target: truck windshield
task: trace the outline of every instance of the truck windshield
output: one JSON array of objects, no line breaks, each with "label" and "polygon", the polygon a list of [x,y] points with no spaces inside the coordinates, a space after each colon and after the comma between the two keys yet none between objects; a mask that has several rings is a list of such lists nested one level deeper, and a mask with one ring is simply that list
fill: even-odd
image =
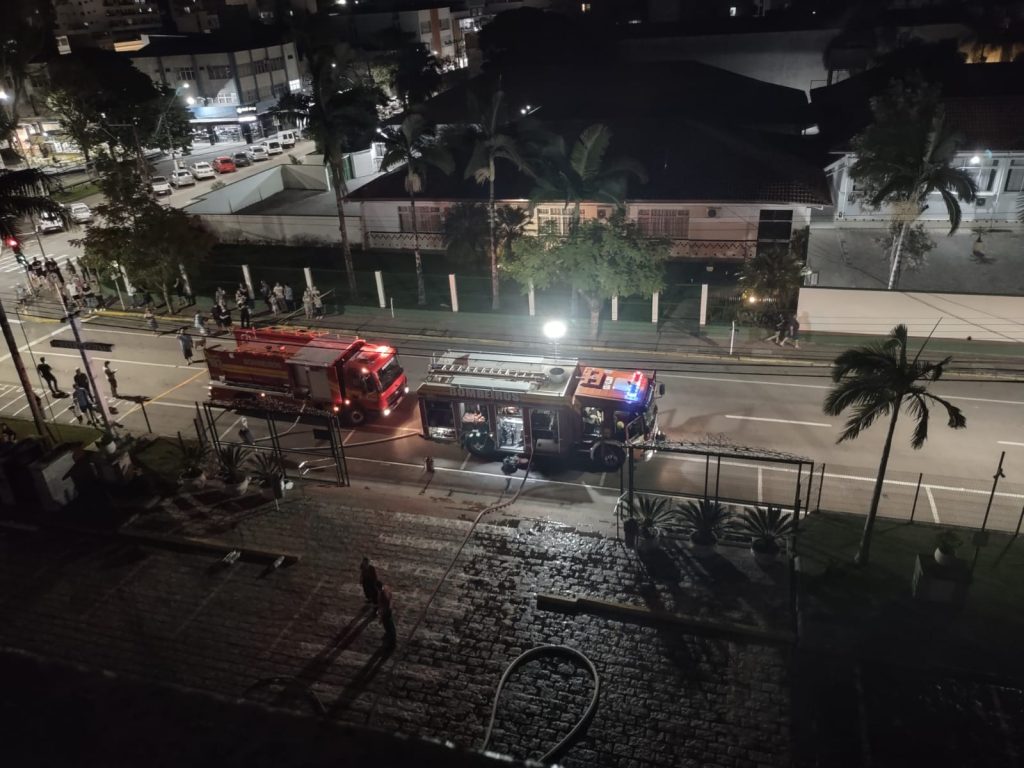
[{"label": "truck windshield", "polygon": [[392,357],[389,361],[382,366],[377,372],[381,392],[386,391],[402,374],[403,370],[398,363],[397,357]]}]

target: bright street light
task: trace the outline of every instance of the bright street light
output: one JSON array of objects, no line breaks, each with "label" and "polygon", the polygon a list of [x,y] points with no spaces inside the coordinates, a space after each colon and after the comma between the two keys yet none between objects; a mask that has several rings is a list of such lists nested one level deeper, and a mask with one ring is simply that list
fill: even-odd
[{"label": "bright street light", "polygon": [[186,104],[190,106],[194,105],[196,102],[195,98],[191,97],[187,97],[186,100]]},{"label": "bright street light", "polygon": [[545,336],[549,339],[556,341],[564,337],[567,331],[567,326],[562,320],[548,320],[543,326],[542,330]]}]

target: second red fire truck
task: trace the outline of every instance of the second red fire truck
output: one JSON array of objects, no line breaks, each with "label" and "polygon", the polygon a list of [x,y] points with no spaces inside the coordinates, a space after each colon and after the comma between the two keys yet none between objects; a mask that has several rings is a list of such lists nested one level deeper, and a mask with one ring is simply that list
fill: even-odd
[{"label": "second red fire truck", "polygon": [[406,375],[399,363],[396,350],[391,346],[329,331],[280,326],[255,329],[235,329],[235,348],[216,344],[207,345],[205,355],[210,377],[210,402],[225,407],[251,407],[285,412],[336,413],[351,425],[361,425],[369,417],[389,417],[409,390]]}]

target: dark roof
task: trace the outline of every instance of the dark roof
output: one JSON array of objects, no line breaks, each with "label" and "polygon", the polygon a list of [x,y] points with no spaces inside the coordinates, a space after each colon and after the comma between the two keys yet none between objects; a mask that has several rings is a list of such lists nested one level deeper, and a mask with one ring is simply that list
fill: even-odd
[{"label": "dark roof", "polygon": [[[613,136],[607,157],[626,156],[638,160],[647,171],[648,180],[645,184],[630,183],[628,195],[629,201],[746,201],[779,203],[830,204],[830,197],[821,168],[796,155],[775,136],[736,131],[685,119],[657,120],[637,118],[604,121],[612,130]],[[486,187],[464,177],[459,170],[448,177],[436,171],[429,174],[422,198],[441,200],[486,200]],[[353,200],[405,200],[404,174],[400,169],[365,184],[351,194]],[[526,200],[534,185],[528,176],[499,161],[500,169],[496,177],[496,196],[505,200]],[[544,123],[544,127],[561,135],[569,142],[589,123],[584,121],[567,121],[559,124]]]},{"label": "dark roof", "polygon": [[697,62],[611,62],[604,64],[518,66],[500,73],[486,72],[437,95],[425,106],[427,120],[436,124],[451,124],[466,121],[468,94],[489,94],[499,87],[504,91],[510,111],[515,112],[528,105],[537,109],[533,116],[545,122],[580,120],[604,122],[622,117],[681,118],[795,134],[814,122],[804,91],[761,81]]},{"label": "dark roof", "polygon": [[[964,64],[930,72],[927,79],[940,85],[951,125],[962,133],[965,145],[1004,150],[1024,148],[1024,64]],[[846,151],[851,138],[864,129],[871,121],[870,98],[884,90],[892,79],[900,77],[899,73],[886,68],[876,68],[834,85],[811,90],[812,108],[828,144],[834,152]]]},{"label": "dark roof", "polygon": [[267,27],[255,26],[251,29],[247,29],[245,34],[160,35],[149,35],[149,43],[139,50],[125,53],[130,58],[149,58],[153,57],[209,53],[233,52],[283,44],[287,42],[279,32]]}]

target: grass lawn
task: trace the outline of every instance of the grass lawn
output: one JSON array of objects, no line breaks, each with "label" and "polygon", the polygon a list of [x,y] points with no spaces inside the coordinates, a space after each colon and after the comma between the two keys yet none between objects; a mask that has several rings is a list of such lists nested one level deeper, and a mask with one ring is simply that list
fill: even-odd
[{"label": "grass lawn", "polygon": [[101,189],[95,184],[90,182],[76,186],[65,192],[56,192],[50,196],[59,203],[66,204],[75,202],[92,195],[99,193]]},{"label": "grass lawn", "polygon": [[[58,442],[80,442],[87,445],[98,439],[102,433],[97,429],[86,425],[68,424],[60,424],[48,422],[51,432]],[[31,436],[39,435],[33,422],[25,419],[7,417],[0,420],[6,423],[17,435],[19,439]]]},{"label": "grass lawn", "polygon": [[162,437],[158,437],[133,454],[134,461],[143,467],[171,487],[175,487],[182,468],[181,453],[177,441]]},{"label": "grass lawn", "polygon": [[[1024,657],[1016,646],[1024,631],[1024,540],[1000,533],[990,533],[986,544],[980,550],[965,604],[960,607],[924,603],[911,597],[911,583],[917,553],[931,558],[940,527],[919,523],[909,524],[881,519],[876,523],[869,565],[860,569],[852,564],[864,522],[862,517],[832,513],[816,513],[802,522],[798,545],[801,563],[801,599],[804,623],[804,638],[809,646],[902,664],[951,667],[1024,677]],[[960,531],[966,542],[957,555],[970,564],[975,555],[971,531]]]}]

